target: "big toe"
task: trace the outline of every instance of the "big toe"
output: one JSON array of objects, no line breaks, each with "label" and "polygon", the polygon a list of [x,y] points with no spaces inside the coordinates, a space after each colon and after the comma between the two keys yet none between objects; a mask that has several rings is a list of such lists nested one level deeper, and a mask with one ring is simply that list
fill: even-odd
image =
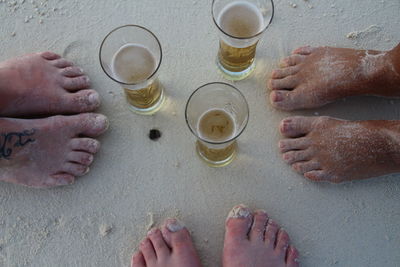
[{"label": "big toe", "polygon": [[227,217],[226,224],[225,243],[228,244],[232,241],[237,241],[246,240],[249,238],[248,235],[253,219],[253,215],[250,209],[242,204],[234,207],[230,212]]},{"label": "big toe", "polygon": [[287,118],[282,121],[280,125],[280,132],[281,132],[283,136],[293,138],[304,136],[308,134],[313,128],[313,124],[315,120],[315,118],[310,117],[296,116],[298,117],[293,117]]}]

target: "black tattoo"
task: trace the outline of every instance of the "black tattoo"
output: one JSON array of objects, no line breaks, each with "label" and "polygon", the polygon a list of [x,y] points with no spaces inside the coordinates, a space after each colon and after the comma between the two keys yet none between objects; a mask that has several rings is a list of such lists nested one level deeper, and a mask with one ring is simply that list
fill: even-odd
[{"label": "black tattoo", "polygon": [[22,147],[29,143],[31,143],[35,141],[35,139],[31,138],[35,133],[37,129],[33,129],[29,130],[25,130],[21,132],[17,132],[1,133],[0,136],[0,159],[5,159],[9,160],[14,148]]}]

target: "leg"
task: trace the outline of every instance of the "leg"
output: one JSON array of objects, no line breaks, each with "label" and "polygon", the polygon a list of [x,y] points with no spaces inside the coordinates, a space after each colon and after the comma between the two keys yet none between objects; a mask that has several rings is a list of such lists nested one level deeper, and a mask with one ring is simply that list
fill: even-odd
[{"label": "leg", "polygon": [[30,120],[16,119],[0,119],[0,181],[4,181],[38,188],[65,185],[73,183],[76,176],[81,176],[85,174],[89,171],[89,166],[93,160],[93,154],[97,152],[99,148],[99,142],[92,138],[96,137],[105,131],[108,125],[106,117],[102,115],[88,113],[72,116],[56,116],[44,119],[34,119]]},{"label": "leg", "polygon": [[308,178],[317,181],[327,181],[336,183],[346,181],[374,177],[396,172],[400,172],[400,121],[362,121],[354,122],[334,119],[327,117],[292,117],[282,121],[280,130],[286,139],[280,141],[279,146],[285,161],[292,166],[294,170]]},{"label": "leg", "polygon": [[271,79],[268,83],[272,91],[270,95],[270,99],[273,106],[279,109],[288,110],[292,110],[319,107],[343,97],[358,95],[374,95],[383,96],[400,97],[400,44],[395,48],[388,52],[347,49],[343,48],[321,47],[316,48],[310,47],[303,47],[295,50],[292,55],[282,61],[282,68],[274,71]]},{"label": "leg", "polygon": [[133,255],[131,263],[131,267],[200,267],[201,265],[188,231],[177,219],[167,219],[161,229],[156,229],[156,228],[149,231],[146,238],[140,243],[140,251]]},{"label": "leg", "polygon": [[293,246],[289,245],[289,235],[282,229],[271,219],[270,219],[265,211],[260,210],[253,213],[245,206],[240,205],[233,208],[228,217],[226,223],[226,229],[223,256],[223,267],[295,267],[299,266],[298,259],[298,252]]},{"label": "leg", "polygon": [[7,117],[15,117],[41,115],[69,114],[93,111],[98,107],[100,103],[99,94],[93,90],[89,90],[90,84],[89,79],[80,68],[76,67],[70,62],[51,52],[46,52],[27,55],[6,61],[0,63],[0,116]]}]

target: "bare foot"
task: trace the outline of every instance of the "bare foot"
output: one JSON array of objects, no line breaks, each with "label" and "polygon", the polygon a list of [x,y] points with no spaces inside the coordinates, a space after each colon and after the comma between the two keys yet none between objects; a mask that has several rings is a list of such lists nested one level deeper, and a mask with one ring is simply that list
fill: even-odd
[{"label": "bare foot", "polygon": [[240,205],[233,208],[228,217],[226,223],[226,229],[223,256],[223,267],[292,267],[299,266],[298,259],[298,252],[293,246],[289,245],[289,237],[287,233],[276,224],[273,220],[269,218],[266,212],[261,210],[257,211],[253,214],[245,205]]},{"label": "bare foot", "polygon": [[81,176],[85,174],[89,171],[89,166],[93,160],[93,154],[97,152],[99,148],[99,142],[92,138],[97,136],[104,132],[108,126],[107,118],[104,115],[87,113],[73,116],[56,116],[44,119],[33,119],[29,120],[17,119],[0,119],[0,181],[4,181],[38,188],[72,184],[76,176]]},{"label": "bare foot", "polygon": [[280,126],[280,131],[287,139],[281,140],[279,145],[284,161],[291,165],[293,169],[311,180],[337,183],[345,181],[374,177],[396,172],[400,172],[400,121],[360,121],[354,122],[334,119],[329,117],[294,117],[283,120]]},{"label": "bare foot", "polygon": [[295,50],[292,55],[282,61],[280,69],[274,71],[268,85],[272,91],[270,95],[270,100],[273,106],[279,109],[286,110],[291,110],[312,108],[319,107],[343,97],[359,95],[400,96],[400,45],[389,52],[384,52],[326,47],[302,47]]},{"label": "bare foot", "polygon": [[13,117],[40,115],[73,114],[92,111],[98,107],[100,103],[99,95],[96,91],[87,89],[90,85],[89,77],[85,76],[80,68],[76,67],[70,62],[51,52],[31,54],[5,61],[0,63],[0,116]]},{"label": "bare foot", "polygon": [[148,235],[140,244],[140,251],[134,254],[132,258],[131,265],[133,267],[199,267],[201,266],[199,258],[194,247],[189,233],[182,223],[175,219],[167,219],[165,222],[161,229],[162,230],[156,228],[149,231]]}]

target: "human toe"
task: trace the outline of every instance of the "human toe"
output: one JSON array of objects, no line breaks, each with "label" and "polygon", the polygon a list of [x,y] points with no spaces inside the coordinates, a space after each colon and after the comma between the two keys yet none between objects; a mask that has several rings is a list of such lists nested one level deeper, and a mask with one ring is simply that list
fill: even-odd
[{"label": "human toe", "polygon": [[70,61],[63,58],[59,58],[57,59],[56,59],[50,62],[54,65],[52,66],[54,66],[58,68],[64,68],[68,67],[73,66],[73,63]]},{"label": "human toe", "polygon": [[310,54],[317,49],[316,47],[308,46],[302,46],[304,47],[300,47],[296,49],[291,53],[293,54],[308,55]]},{"label": "human toe", "polygon": [[319,162],[314,160],[312,160],[310,161],[298,162],[293,164],[292,167],[295,171],[301,174],[304,174],[308,172],[316,170],[320,170],[321,166]]},{"label": "human toe", "polygon": [[312,131],[315,118],[309,117],[298,116],[294,117],[291,117],[283,120],[280,125],[280,132],[281,132],[283,136],[291,138],[299,137],[307,135],[308,133]]},{"label": "human toe", "polygon": [[140,250],[146,263],[146,265],[153,264],[157,261],[157,257],[153,247],[149,238],[146,237],[140,244],[139,247]]},{"label": "human toe", "polygon": [[249,235],[251,241],[259,242],[263,242],[264,240],[264,236],[268,220],[268,216],[266,212],[262,210],[256,210],[254,214],[253,224]]},{"label": "human toe", "polygon": [[82,165],[77,163],[69,162],[65,162],[63,168],[63,172],[70,174],[74,176],[82,176],[88,173],[90,169],[89,168],[88,166]]},{"label": "human toe", "polygon": [[109,125],[107,117],[101,114],[89,113],[85,113],[77,115],[76,120],[75,122],[74,120],[75,125],[75,129],[77,133],[78,134],[90,137],[94,137],[98,136],[107,130],[107,129]]},{"label": "human toe", "polygon": [[63,79],[62,80],[62,87],[68,90],[73,91],[84,89],[86,89],[90,87],[90,80],[88,76],[82,75],[84,76],[72,77],[74,78],[66,77]]},{"label": "human toe", "polygon": [[297,77],[292,75],[290,76],[288,76],[281,79],[271,79],[269,82],[269,88],[272,90],[291,89],[295,88],[298,84],[299,82]]},{"label": "human toe", "polygon": [[279,226],[274,220],[270,219],[269,218],[264,236],[264,239],[267,247],[273,249],[275,248],[276,238],[277,240],[277,235],[279,230]]},{"label": "human toe", "polygon": [[278,145],[281,153],[284,153],[293,150],[302,150],[306,149],[311,146],[312,142],[310,138],[304,137],[300,137],[302,138],[286,139],[280,140]]},{"label": "human toe", "polygon": [[99,107],[101,102],[99,94],[94,90],[89,89],[85,90],[81,90],[73,93],[67,93],[64,95],[62,104],[60,105],[60,109],[65,110],[65,112],[74,112],[78,113],[87,112],[93,111]]},{"label": "human toe", "polygon": [[78,151],[72,151],[68,153],[67,158],[68,161],[80,164],[86,166],[88,166],[92,164],[94,158],[92,154],[84,152]]},{"label": "human toe", "polygon": [[286,260],[287,267],[298,267],[299,265],[299,253],[295,247],[291,246],[290,245],[287,251]]},{"label": "human toe", "polygon": [[46,51],[46,52],[39,53],[41,57],[43,57],[45,59],[49,60],[53,60],[60,59],[61,57],[61,56],[55,53],[50,51]]},{"label": "human toe", "polygon": [[94,154],[98,152],[100,148],[100,142],[97,140],[90,138],[73,138],[70,142],[70,148],[75,151],[81,151],[86,152],[92,154]]},{"label": "human toe", "polygon": [[152,244],[155,251],[156,255],[158,259],[164,259],[170,254],[170,250],[162,235],[161,231],[157,228],[153,228],[148,232],[147,236],[150,240]]},{"label": "human toe", "polygon": [[188,246],[192,246],[192,242],[191,239],[190,234],[183,223],[179,220],[174,218],[170,218],[166,220],[165,221],[161,229],[162,233],[164,239],[168,245],[173,251],[175,250],[179,250],[184,249]]},{"label": "human toe", "polygon": [[146,267],[146,263],[143,255],[141,251],[137,252],[132,256],[131,263],[131,267]]},{"label": "human toe", "polygon": [[300,70],[299,66],[292,66],[290,67],[282,68],[274,70],[271,75],[271,78],[274,79],[280,79],[284,78],[288,76],[295,75]]},{"label": "human toe", "polygon": [[297,65],[301,63],[305,60],[306,56],[305,55],[295,54],[281,60],[280,65],[282,67],[288,67]]},{"label": "human toe", "polygon": [[51,187],[68,185],[73,184],[75,180],[75,176],[71,174],[65,173],[60,173],[58,174],[53,175],[48,179],[46,180],[43,186],[46,187]]},{"label": "human toe", "polygon": [[276,242],[275,251],[280,258],[285,259],[289,245],[290,240],[289,236],[285,230],[281,229],[280,229],[278,233]]},{"label": "human toe", "polygon": [[307,161],[311,159],[313,155],[312,149],[308,148],[309,149],[296,151],[291,151],[287,152],[282,155],[283,160],[288,164],[291,165],[297,162]]},{"label": "human toe", "polygon": [[[303,87],[297,87],[292,90],[284,90],[291,88],[286,88],[274,89],[270,94],[270,102],[275,108],[287,111],[291,111],[295,110],[302,109],[314,106],[314,102],[313,101],[312,96],[308,95],[304,90]],[[281,80],[276,80],[279,81]]]},{"label": "human toe", "polygon": [[225,225],[226,225],[226,239],[236,240],[234,241],[247,240],[248,238],[248,233],[250,229],[253,219],[253,215],[250,209],[242,204],[236,206],[232,209],[228,215]]},{"label": "human toe", "polygon": [[72,78],[82,76],[84,73],[82,69],[78,67],[74,66],[70,66],[72,67],[67,67],[61,70],[61,74],[66,77]]}]

